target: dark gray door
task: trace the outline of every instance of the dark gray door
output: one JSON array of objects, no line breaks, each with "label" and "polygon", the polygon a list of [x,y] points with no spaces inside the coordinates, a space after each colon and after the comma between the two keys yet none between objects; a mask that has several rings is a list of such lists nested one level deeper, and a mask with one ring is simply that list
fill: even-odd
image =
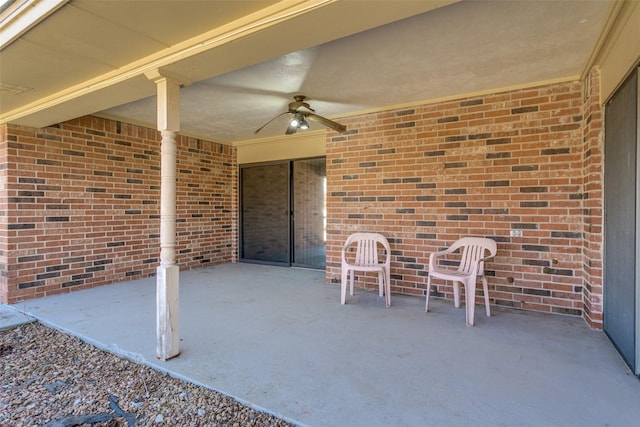
[{"label": "dark gray door", "polygon": [[637,354],[638,338],[637,300],[639,292],[637,272],[638,214],[638,75],[637,68],[615,94],[605,108],[605,126],[604,225],[604,330],[632,370],[638,375],[638,358]]}]

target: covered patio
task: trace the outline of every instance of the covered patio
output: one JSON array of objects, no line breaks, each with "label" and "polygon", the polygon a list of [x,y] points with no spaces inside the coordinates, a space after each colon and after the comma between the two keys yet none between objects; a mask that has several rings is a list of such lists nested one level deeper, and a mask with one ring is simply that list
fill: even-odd
[{"label": "covered patio", "polygon": [[339,304],[339,285],[325,284],[325,271],[244,264],[225,264],[180,273],[180,356],[167,362],[158,361],[154,350],[156,342],[156,280],[148,278],[17,303],[10,306],[48,325],[77,336],[101,348],[235,397],[239,401],[272,413],[298,425],[323,426],[436,426],[560,425],[567,426],[635,425],[640,417],[640,382],[633,376],[602,331],[592,330],[579,318],[492,307],[491,319],[478,309],[475,328],[465,326],[465,309],[455,309],[451,301],[433,299],[429,313],[424,312],[424,299],[393,294],[390,309],[376,293],[357,290],[344,306]]}]

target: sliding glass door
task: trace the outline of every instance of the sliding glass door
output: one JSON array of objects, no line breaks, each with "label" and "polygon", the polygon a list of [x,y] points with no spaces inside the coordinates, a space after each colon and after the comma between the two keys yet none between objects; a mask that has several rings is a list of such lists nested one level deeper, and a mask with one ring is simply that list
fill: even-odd
[{"label": "sliding glass door", "polygon": [[241,237],[241,259],[258,262],[288,264],[290,259],[289,242],[290,211],[289,204],[289,163],[247,167],[241,168],[241,218],[242,222]]},{"label": "sliding glass door", "polygon": [[322,268],[326,267],[326,167],[325,158],[318,158],[275,163],[243,166],[240,171],[241,209],[241,230],[240,259],[247,262],[252,262]]},{"label": "sliding glass door", "polygon": [[326,268],[326,237],[325,233],[326,223],[326,165],[325,158],[293,161],[293,205],[294,209],[293,224],[293,265]]}]

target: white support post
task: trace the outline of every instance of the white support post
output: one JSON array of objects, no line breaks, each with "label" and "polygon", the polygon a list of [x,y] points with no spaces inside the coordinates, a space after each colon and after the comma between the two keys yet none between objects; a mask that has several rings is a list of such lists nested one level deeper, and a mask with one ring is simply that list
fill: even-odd
[{"label": "white support post", "polygon": [[176,157],[177,153],[176,136],[179,129],[179,98],[180,84],[176,81],[163,76],[160,72],[146,74],[149,79],[155,82],[157,86],[157,126],[162,135],[161,148],[161,189],[160,212],[160,264],[157,269],[157,358],[164,361],[179,356],[179,268],[176,264],[175,248],[176,244]]}]

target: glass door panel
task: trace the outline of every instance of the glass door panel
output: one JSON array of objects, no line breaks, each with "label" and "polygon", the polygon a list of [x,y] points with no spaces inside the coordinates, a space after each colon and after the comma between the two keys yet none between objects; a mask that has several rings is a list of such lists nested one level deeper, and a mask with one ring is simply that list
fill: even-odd
[{"label": "glass door panel", "polygon": [[292,186],[293,202],[293,265],[317,268],[326,268],[326,237],[325,233],[326,223],[326,162],[324,157],[319,159],[297,160],[293,162]]},{"label": "glass door panel", "polygon": [[247,261],[290,264],[290,249],[289,227],[290,223],[289,194],[289,163],[245,167],[241,169],[241,250],[240,259]]}]

